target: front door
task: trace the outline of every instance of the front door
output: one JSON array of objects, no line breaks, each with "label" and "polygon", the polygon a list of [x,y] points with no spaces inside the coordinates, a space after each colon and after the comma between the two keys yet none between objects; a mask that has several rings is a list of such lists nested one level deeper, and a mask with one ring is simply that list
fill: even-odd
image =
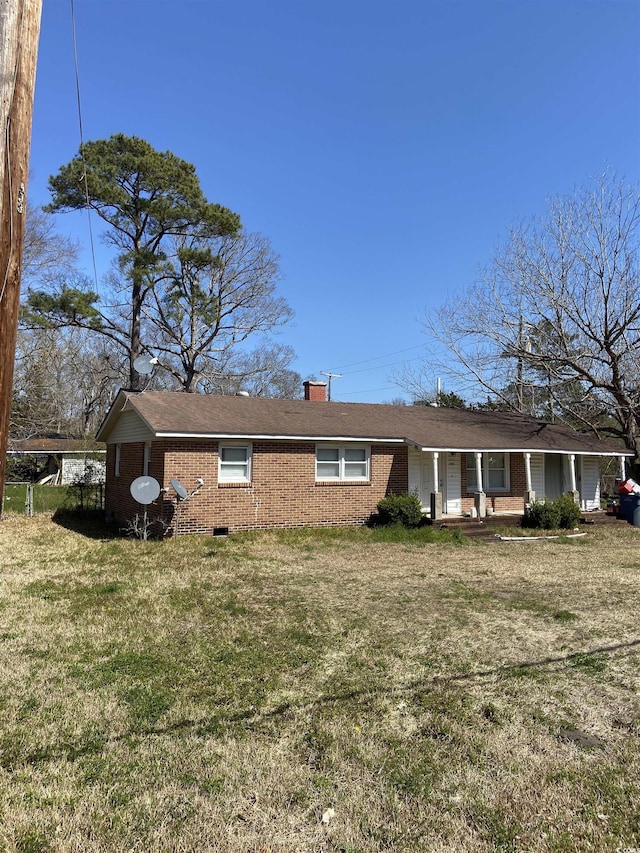
[{"label": "front door", "polygon": [[559,454],[545,454],[544,461],[544,470],[545,498],[552,500],[564,494],[563,457]]}]

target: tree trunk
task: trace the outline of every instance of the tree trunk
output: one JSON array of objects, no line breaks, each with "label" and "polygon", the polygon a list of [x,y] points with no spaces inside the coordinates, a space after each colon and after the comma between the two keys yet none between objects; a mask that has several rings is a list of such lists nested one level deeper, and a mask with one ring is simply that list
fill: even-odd
[{"label": "tree trunk", "polygon": [[134,260],[132,272],[132,313],[129,356],[130,390],[140,391],[141,377],[134,367],[134,362],[142,352],[141,343],[141,325],[142,305],[144,296],[142,279],[143,281],[144,271],[141,267],[140,259],[136,256]]}]

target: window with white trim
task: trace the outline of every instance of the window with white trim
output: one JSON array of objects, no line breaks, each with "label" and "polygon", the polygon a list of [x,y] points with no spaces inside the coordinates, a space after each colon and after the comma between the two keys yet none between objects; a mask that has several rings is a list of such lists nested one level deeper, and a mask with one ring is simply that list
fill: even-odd
[{"label": "window with white trim", "polygon": [[221,444],[219,448],[219,460],[218,481],[221,483],[251,483],[251,478],[252,446],[248,444],[239,445],[237,444]]},{"label": "window with white trim", "polygon": [[116,443],[115,448],[114,475],[116,477],[120,477],[121,450],[121,445]]},{"label": "window with white trim", "polygon": [[370,477],[370,448],[366,446],[356,446],[316,445],[316,480],[325,481],[368,481]]},{"label": "window with white trim", "polygon": [[[504,491],[509,490],[509,454],[502,452],[489,452],[482,454],[482,484],[485,492]],[[476,453],[466,453],[467,492],[474,492],[478,490],[476,459]]]}]

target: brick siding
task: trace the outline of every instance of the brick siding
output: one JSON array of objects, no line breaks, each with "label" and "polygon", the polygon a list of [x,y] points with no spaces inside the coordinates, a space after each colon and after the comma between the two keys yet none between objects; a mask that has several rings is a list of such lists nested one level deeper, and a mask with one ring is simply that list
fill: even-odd
[{"label": "brick siding", "polygon": [[[523,454],[510,453],[509,457],[510,479],[510,487],[508,492],[500,491],[493,491],[484,485],[487,497],[487,507],[492,507],[495,513],[515,511],[524,512],[524,499],[526,488],[526,479],[524,459]],[[462,509],[463,513],[469,513],[475,504],[475,493],[467,491],[467,474],[464,454],[461,454],[461,463]]]},{"label": "brick siding", "polygon": [[[371,445],[371,480],[363,483],[316,483],[315,478],[315,443],[252,441],[252,483],[218,483],[218,442],[208,440],[174,441],[154,441],[151,446],[150,473],[168,492],[161,495],[160,504],[149,507],[149,515],[161,516],[165,524],[175,529],[176,495],[169,482],[171,478],[178,478],[190,492],[197,487],[196,479],[201,477],[205,484],[190,500],[179,503],[179,533],[212,533],[215,528],[234,530],[281,527],[345,525],[364,523],[376,509],[378,501],[391,492],[398,493],[406,491],[408,486],[408,459],[406,446],[393,445]],[[107,456],[107,480],[105,504],[108,515],[123,525],[144,509],[131,497],[129,489],[134,479],[143,473],[144,443],[121,444],[119,477],[114,477],[115,445],[109,445]]]}]

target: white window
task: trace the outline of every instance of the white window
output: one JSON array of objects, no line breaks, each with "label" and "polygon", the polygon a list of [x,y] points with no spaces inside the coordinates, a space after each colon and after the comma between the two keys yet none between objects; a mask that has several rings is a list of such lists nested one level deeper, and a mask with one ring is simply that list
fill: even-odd
[{"label": "white window", "polygon": [[114,476],[119,478],[120,474],[121,450],[121,445],[116,443],[115,448],[115,453]]},{"label": "white window", "polygon": [[[505,491],[509,490],[509,454],[502,452],[482,453],[482,484],[484,492]],[[474,492],[478,490],[476,459],[476,453],[466,453],[467,492]]]},{"label": "white window", "polygon": [[232,445],[222,444],[219,449],[219,469],[218,476],[219,482],[226,483],[247,483],[251,482],[251,469],[252,449],[251,445]]},{"label": "white window", "polygon": [[343,481],[367,481],[370,477],[370,451],[368,447],[317,445],[316,450],[316,480]]},{"label": "white window", "polygon": [[143,476],[150,476],[151,447],[149,443],[145,443],[144,447],[143,466]]}]

